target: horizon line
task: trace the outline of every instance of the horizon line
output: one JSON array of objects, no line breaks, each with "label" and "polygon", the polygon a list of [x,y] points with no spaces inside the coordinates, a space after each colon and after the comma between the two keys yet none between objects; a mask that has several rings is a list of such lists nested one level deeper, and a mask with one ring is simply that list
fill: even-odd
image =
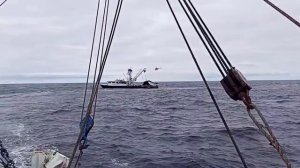
[{"label": "horizon line", "polygon": [[[0,83],[0,85],[14,85],[31,84],[86,84],[86,82],[9,82],[7,83]],[[249,81],[259,81],[257,82],[262,81],[300,81],[300,79],[254,79],[250,80],[246,80]],[[163,83],[180,82],[203,82],[203,80],[178,80],[170,81],[172,80],[162,81],[158,81],[160,80],[154,82],[156,82],[161,83],[159,82]],[[221,82],[218,80],[206,80],[209,82]],[[92,84],[92,82],[89,82],[89,84]]]}]

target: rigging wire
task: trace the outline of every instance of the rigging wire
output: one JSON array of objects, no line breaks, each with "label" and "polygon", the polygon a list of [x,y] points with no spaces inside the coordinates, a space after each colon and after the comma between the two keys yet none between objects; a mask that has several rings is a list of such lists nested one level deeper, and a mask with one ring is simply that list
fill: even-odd
[{"label": "rigging wire", "polygon": [[[101,67],[102,67],[100,76],[102,76],[105,65],[110,49],[112,42],[112,41],[114,37],[116,26],[118,22],[119,17],[123,2],[123,0],[120,0],[120,6],[118,10],[116,11],[116,15],[114,19],[114,23],[113,23],[114,25],[111,32],[110,33],[110,34],[107,46],[104,54],[102,65]],[[99,81],[100,83],[100,78]]]},{"label": "rigging wire", "polygon": [[[191,15],[193,16],[194,20],[198,25],[202,33],[205,37],[207,37],[206,39],[212,48],[216,46],[217,46],[218,50],[217,52],[221,52],[222,55],[217,55],[219,53],[213,52],[216,54],[216,57],[221,56],[219,57],[223,57],[217,60],[225,60],[226,62],[230,67],[230,73],[226,74],[230,76],[233,75],[231,71],[234,70],[230,62],[213,36],[208,28],[191,1],[189,0],[189,4],[187,4],[186,0],[183,0]],[[258,115],[263,122],[259,123],[256,119],[250,112],[248,113],[250,117],[258,128],[261,133],[267,138],[272,146],[276,149],[280,156],[287,166],[289,168],[291,167],[291,165],[284,150],[280,145],[277,139],[272,132],[267,122],[264,118],[261,113],[253,103],[254,108],[258,114]],[[186,14],[189,19],[195,28],[195,26],[194,25],[182,4],[180,0],[178,0]],[[193,13],[196,13],[202,24],[203,25],[199,24]],[[235,78],[235,77],[231,79],[235,80],[232,82],[240,82]],[[201,28],[202,25],[204,26],[206,30],[204,31],[203,32],[203,28]],[[208,37],[207,34],[205,35],[207,31],[210,36]],[[193,10],[191,10],[190,6],[192,6]],[[208,41],[212,39],[213,40],[213,44],[212,41]],[[226,79],[228,79],[228,76],[226,76]]]},{"label": "rigging wire", "polygon": [[170,6],[169,0],[166,0],[167,3],[174,18],[179,29],[184,40],[195,63],[200,74],[207,89],[211,98],[212,99],[217,110],[227,131],[228,135],[229,135],[232,142],[233,143],[236,150],[241,160],[244,167],[247,168],[247,165],[240,151],[238,146],[235,141],[230,130],[224,117],[220,109],[212,92],[200,67],[190,46],[188,41],[187,41],[186,37],[174,12],[171,5]]},{"label": "rigging wire", "polygon": [[[220,54],[216,48],[212,41],[205,30],[204,29],[202,25],[200,23],[195,14],[192,10],[190,6],[187,4],[186,0],[182,1],[184,2],[188,10],[192,16],[197,25],[201,31],[206,40],[206,41],[209,45],[211,49],[215,55],[215,57],[216,57],[223,68],[223,70],[226,72],[224,73],[228,73],[229,68],[225,61],[223,59],[220,55]],[[179,2],[181,3],[180,0]]]},{"label": "rigging wire", "polygon": [[258,106],[254,105],[255,112],[257,113],[262,122],[258,122],[256,118],[252,113],[251,111],[248,111],[248,114],[254,123],[258,128],[260,133],[265,136],[270,143],[276,150],[279,154],[281,158],[284,162],[286,164],[287,168],[291,168],[291,164],[284,149],[283,148],[279,143],[277,139],[273,133],[269,125],[264,117],[260,111],[257,107]]},{"label": "rigging wire", "polygon": [[294,23],[294,24],[300,28],[300,23],[295,19],[291,16],[282,10],[273,3],[268,0],[264,0],[264,2],[265,2],[273,8],[284,16],[289,20]]},{"label": "rigging wire", "polygon": [[86,114],[83,120],[83,122],[81,126],[79,135],[75,144],[75,146],[72,153],[68,167],[69,168],[71,167],[73,160],[77,151],[77,149],[81,141],[81,138],[83,134],[84,129],[88,121],[88,116],[90,116],[92,112],[92,108],[96,97],[98,95],[98,91],[100,82],[103,72],[104,67],[109,53],[112,42],[115,32],[117,24],[118,19],[119,17],[123,2],[123,0],[118,0],[118,3],[116,9],[112,26],[110,34],[103,59],[100,64],[99,74],[98,75],[96,83],[91,95],[89,105],[88,105]]},{"label": "rigging wire", "polygon": [[8,1],[6,0],[4,0],[0,5],[0,7]]},{"label": "rigging wire", "polygon": [[100,4],[100,0],[98,0],[97,9],[94,29],[92,41],[92,45],[90,55],[90,57],[88,69],[87,77],[85,85],[84,99],[83,102],[81,114],[81,122],[83,118],[83,116],[85,105],[87,93],[87,89],[89,81],[90,72],[91,64],[93,56],[94,46],[96,34],[97,31],[98,19]]},{"label": "rigging wire", "polygon": [[[107,6],[105,19],[104,28],[104,32],[102,44],[101,48],[101,52],[100,65],[103,59],[104,46],[106,37],[107,22],[108,18],[109,4],[109,0],[107,0]],[[98,94],[97,93],[95,100],[94,109],[94,113],[93,118],[95,118],[96,107],[97,107]],[[100,43],[101,43],[100,41],[97,55],[99,55]],[[95,83],[95,79],[94,77],[94,81]],[[100,72],[100,67],[99,70]],[[96,75],[96,72],[95,73]],[[98,93],[98,90],[97,91]]]},{"label": "rigging wire", "polygon": [[102,76],[104,67],[109,53],[112,42],[114,35],[116,27],[120,12],[122,5],[123,0],[119,0],[118,3],[115,14],[114,19],[111,30],[110,34],[106,48],[103,60],[102,60],[99,73],[97,79],[96,83],[96,87],[91,95],[91,96],[87,112],[90,112],[94,101],[98,90],[99,88],[100,81]]},{"label": "rigging wire", "polygon": [[214,42],[221,53],[223,57],[231,69],[233,67],[231,63],[228,59],[227,57],[221,48],[216,40],[207,26],[198,12],[191,1],[189,0],[188,1],[189,3],[193,9],[193,10],[196,14],[199,19],[204,26],[205,30],[206,30],[213,41]]},{"label": "rigging wire", "polygon": [[[94,65],[96,65],[94,73],[93,84],[92,90],[96,89],[95,88],[95,84],[97,73],[98,68],[98,64],[100,53],[102,41],[103,31],[104,26],[107,27],[105,26],[107,25],[103,25],[107,23],[107,19],[106,15],[108,6],[109,4],[107,3],[110,3],[106,0],[105,1],[104,7],[104,11],[103,13],[101,27],[100,34],[100,38],[98,46],[97,55],[96,64]],[[101,64],[102,59],[102,55],[100,61]]]},{"label": "rigging wire", "polygon": [[[100,38],[98,46],[97,55],[95,70],[94,75],[92,91],[93,90],[95,89],[95,83],[97,72],[99,59],[101,44],[103,43],[102,47],[102,51],[104,47],[105,37],[106,29],[107,25],[108,12],[109,6],[109,1],[107,0],[105,0],[103,16],[102,15],[102,20],[100,34]],[[93,121],[95,118],[97,102],[98,95],[97,94],[94,102],[93,117]],[[83,154],[82,149],[81,149],[79,154],[76,160],[75,165],[74,167],[76,168],[78,164],[79,167],[79,161]],[[102,59],[102,55],[100,61],[100,63]],[[104,27],[104,31],[103,33],[103,29]],[[103,36],[104,36],[103,38],[102,37]],[[103,41],[101,40],[103,39]]]},{"label": "rigging wire", "polygon": [[[101,65],[103,55],[102,53],[103,53],[105,38],[106,29],[107,25],[108,12],[109,6],[109,1],[107,0],[105,0],[104,10],[102,20],[101,30],[99,43],[98,47],[97,56],[96,65],[94,74],[93,85],[93,89],[94,91],[96,77],[97,73],[98,66],[98,62],[100,53],[100,49],[101,49],[101,54],[100,63]],[[93,118],[95,117],[96,109],[96,107],[98,96],[97,94],[95,100]],[[101,46],[102,43],[102,48]],[[103,39],[102,37],[103,35]],[[100,71],[100,68],[99,69]]]},{"label": "rigging wire", "polygon": [[203,38],[200,34],[194,23],[191,19],[186,10],[183,6],[183,5],[180,0],[179,2],[186,15],[194,28],[196,32],[201,40],[205,47],[212,59],[219,71],[224,78],[225,76],[223,72],[212,53],[205,42]]},{"label": "rigging wire", "polygon": [[[103,54],[105,41],[106,35],[107,24],[108,16],[109,4],[109,0],[105,0],[107,1],[107,6],[105,19],[104,28],[104,32],[102,44],[101,48],[101,52],[100,65],[101,67],[101,63],[103,59]],[[98,95],[96,95],[94,108],[94,112],[97,112],[96,111],[96,106],[98,98]],[[99,55],[99,51],[101,42],[100,41],[97,55]],[[93,118],[94,116],[95,118],[95,113],[94,114]],[[95,83],[95,79],[94,77],[94,81]],[[100,72],[100,67],[99,70]],[[96,70],[95,73],[96,75]]]},{"label": "rigging wire", "polygon": [[99,88],[100,81],[102,76],[104,67],[109,53],[112,42],[114,35],[117,23],[121,9],[123,1],[124,0],[119,0],[118,3],[115,14],[111,30],[110,34],[106,48],[104,55],[104,57],[101,63],[100,70],[97,79],[96,83],[96,87],[91,95],[90,102],[88,108],[88,113],[91,109],[93,104],[94,99],[95,101],[96,94]]},{"label": "rigging wire", "polygon": [[[223,58],[217,59],[219,60],[225,61],[222,63],[227,63],[230,68],[228,74],[227,72],[226,80],[230,79],[234,80],[232,82],[239,85],[241,84],[237,78],[232,76],[236,70],[232,66],[230,62],[217,42],[213,36],[208,28],[191,1],[192,0],[188,0],[189,4],[188,4],[186,0],[183,0],[190,13],[200,29],[203,35],[206,37],[207,43],[209,43],[212,48],[212,50],[214,50],[213,48],[218,49],[215,53],[217,58],[218,56]],[[256,119],[250,112],[250,110],[248,113],[250,117],[258,128],[261,133],[262,134],[267,138],[272,146],[276,149],[280,156],[287,166],[289,168],[291,167],[291,165],[284,150],[280,145],[277,139],[273,133],[272,132],[267,122],[264,118],[261,113],[258,109],[254,104],[252,104],[259,117],[263,122],[259,123]],[[180,0],[178,0],[184,11],[194,27],[195,28],[194,24],[189,17],[187,13]],[[236,87],[229,82],[230,84],[226,86],[234,87]],[[204,26],[205,30],[203,30],[203,26],[201,29],[202,24]],[[198,18],[195,17],[194,13],[197,13],[196,14]],[[251,104],[251,99],[249,96],[249,98]],[[208,32],[209,36],[205,33]],[[200,25],[199,21],[200,19],[201,23]],[[240,93],[243,90],[239,90]],[[190,7],[191,5],[192,9]],[[242,89],[244,88],[239,88]]]}]

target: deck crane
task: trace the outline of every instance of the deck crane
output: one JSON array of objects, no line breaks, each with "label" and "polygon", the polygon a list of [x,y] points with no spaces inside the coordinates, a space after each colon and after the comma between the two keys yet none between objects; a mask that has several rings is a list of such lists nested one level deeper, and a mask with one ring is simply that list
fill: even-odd
[{"label": "deck crane", "polygon": [[141,70],[140,70],[132,80],[134,83],[137,79],[141,74],[146,72],[146,68],[145,68]]}]

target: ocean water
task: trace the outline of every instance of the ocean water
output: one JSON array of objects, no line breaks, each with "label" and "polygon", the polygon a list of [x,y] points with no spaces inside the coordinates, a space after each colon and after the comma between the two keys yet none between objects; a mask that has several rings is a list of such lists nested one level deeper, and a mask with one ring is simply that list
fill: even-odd
[{"label": "ocean water", "polygon": [[[89,135],[89,147],[85,152],[80,162],[82,168],[96,167],[113,168],[178,168],[191,167],[204,168],[209,167],[213,168],[230,167],[238,168],[242,167],[241,163],[213,104],[202,82],[171,82],[161,84],[159,89],[149,90],[130,90],[122,89],[112,90],[100,89],[98,105],[94,126]],[[33,150],[39,148],[49,148],[58,150],[69,157],[79,132],[79,124],[83,98],[84,84],[18,84],[16,85],[0,85],[0,138],[19,167],[24,168],[30,167],[30,158]],[[300,81],[249,81],[254,88],[251,92],[252,98],[264,114],[279,141],[285,149],[294,167],[300,167]],[[210,83],[220,107],[228,123],[249,167],[254,168],[276,168],[285,167],[278,154],[268,143],[264,136],[259,133],[247,114],[242,104],[229,99],[217,81]]]}]

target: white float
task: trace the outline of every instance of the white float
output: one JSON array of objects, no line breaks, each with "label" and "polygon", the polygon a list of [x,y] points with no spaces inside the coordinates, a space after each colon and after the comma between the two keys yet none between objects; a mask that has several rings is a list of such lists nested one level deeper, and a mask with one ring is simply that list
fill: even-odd
[{"label": "white float", "polygon": [[67,168],[67,167],[69,163],[69,158],[65,156],[54,150],[48,150],[44,151],[34,151],[31,162],[31,168]]}]

